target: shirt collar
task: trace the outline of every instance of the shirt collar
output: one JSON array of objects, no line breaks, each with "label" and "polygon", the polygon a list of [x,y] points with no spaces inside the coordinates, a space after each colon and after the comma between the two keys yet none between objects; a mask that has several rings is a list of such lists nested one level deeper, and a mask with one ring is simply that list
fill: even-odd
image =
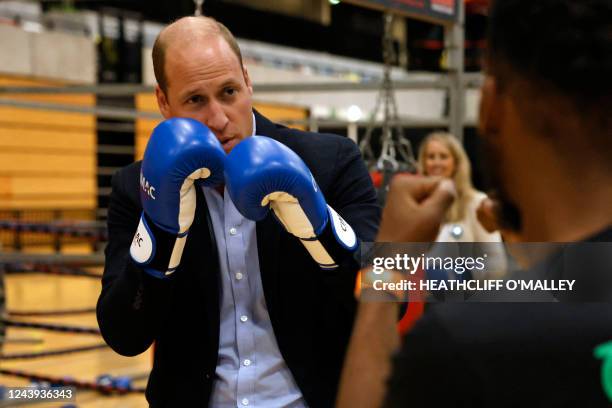
[{"label": "shirt collar", "polygon": [[251,136],[257,135],[256,134],[256,122],[255,117],[253,112],[252,114],[253,130],[253,132]]}]

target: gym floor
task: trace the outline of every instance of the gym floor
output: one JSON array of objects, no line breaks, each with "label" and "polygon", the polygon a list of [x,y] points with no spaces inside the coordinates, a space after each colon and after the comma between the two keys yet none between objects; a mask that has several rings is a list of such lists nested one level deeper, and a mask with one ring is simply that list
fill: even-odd
[{"label": "gym floor", "polygon": [[[79,276],[66,276],[46,274],[29,273],[25,274],[8,274],[5,281],[7,306],[8,311],[41,311],[94,308],[100,289],[100,280]],[[132,383],[136,387],[145,387],[146,377],[151,367],[151,351],[132,358],[122,357],[107,347],[102,349],[55,356],[26,359],[1,360],[1,369],[9,369],[55,377],[72,377],[76,380],[94,382],[99,375],[108,374],[114,377],[125,376],[138,379]],[[19,353],[38,353],[53,350],[98,344],[104,342],[99,335],[50,331],[33,328],[8,327],[3,352],[4,356]],[[114,407],[130,408],[147,407],[143,393],[132,393],[124,395],[103,395],[99,392],[79,389],[76,394],[76,402],[71,403],[81,408]],[[59,316],[9,317],[12,320],[98,329],[95,313]],[[0,375],[0,384],[8,387],[28,385],[29,381],[17,377]],[[55,407],[69,405],[55,402],[23,405],[18,406]],[[91,271],[101,273],[100,267]]]}]

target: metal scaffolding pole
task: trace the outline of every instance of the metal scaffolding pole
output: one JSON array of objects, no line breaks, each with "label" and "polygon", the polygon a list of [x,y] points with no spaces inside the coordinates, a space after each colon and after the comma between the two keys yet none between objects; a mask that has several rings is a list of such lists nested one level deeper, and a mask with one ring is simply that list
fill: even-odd
[{"label": "metal scaffolding pole", "polygon": [[101,118],[116,119],[135,119],[139,118],[148,119],[162,119],[161,114],[154,112],[147,112],[130,109],[106,107],[93,107],[44,102],[17,100],[19,99],[0,98],[0,106],[7,106],[21,108],[55,111],[76,113],[89,114],[95,115]]},{"label": "metal scaffolding pole", "polygon": [[204,0],[193,0],[194,2],[195,7],[194,10],[194,15],[197,16],[201,16],[203,15],[203,11],[202,11]]},{"label": "metal scaffolding pole", "polygon": [[[153,94],[154,86],[134,84],[101,84],[99,85],[74,85],[58,87],[0,86],[0,97],[4,94],[79,94],[88,93],[111,96],[132,95],[142,93]],[[383,85],[383,81],[353,82],[345,82],[331,81],[329,82],[305,82],[283,83],[263,83],[254,85],[254,92],[279,93],[308,92],[322,92],[371,91],[379,91]],[[403,90],[421,90],[448,89],[450,82],[446,74],[428,74],[428,78],[418,78],[397,80],[393,82],[393,86],[396,91]],[[482,75],[477,73],[462,74],[462,83],[465,88],[478,88],[482,82]]]},{"label": "metal scaffolding pole", "polygon": [[465,43],[465,6],[463,1],[459,1],[459,12],[457,21],[451,25],[445,26],[445,45],[447,53],[448,63],[448,80],[449,78],[448,105],[449,127],[450,132],[462,142],[463,138],[465,111],[464,107],[465,101],[464,57]]}]

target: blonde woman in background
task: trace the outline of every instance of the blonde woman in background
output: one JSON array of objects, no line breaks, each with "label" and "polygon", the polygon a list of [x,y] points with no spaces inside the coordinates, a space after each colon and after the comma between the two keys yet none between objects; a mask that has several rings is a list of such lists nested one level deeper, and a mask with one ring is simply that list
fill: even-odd
[{"label": "blonde woman in background", "polygon": [[419,151],[419,165],[421,174],[429,176],[438,176],[453,179],[457,193],[457,198],[446,214],[445,222],[441,227],[436,241],[441,242],[501,242],[501,235],[496,231],[491,233],[487,232],[477,219],[476,211],[482,200],[486,198],[486,194],[475,189],[471,181],[471,165],[465,151],[459,142],[453,135],[443,132],[434,132],[427,136],[421,144]]},{"label": "blonde woman in background", "polygon": [[[502,238],[498,231],[488,232],[479,221],[477,217],[477,210],[482,201],[487,198],[486,194],[474,188],[471,179],[471,164],[464,149],[456,137],[449,133],[443,132],[434,132],[427,136],[420,146],[418,159],[421,174],[428,176],[437,176],[452,179],[455,185],[457,194],[455,201],[449,209],[435,242],[465,242],[492,243],[489,245],[481,244],[481,251],[488,254],[488,259],[486,272],[480,275],[474,274],[474,278],[493,277],[499,277],[505,273],[506,265],[506,259],[505,252],[501,244]],[[439,249],[447,251],[447,247]]]}]

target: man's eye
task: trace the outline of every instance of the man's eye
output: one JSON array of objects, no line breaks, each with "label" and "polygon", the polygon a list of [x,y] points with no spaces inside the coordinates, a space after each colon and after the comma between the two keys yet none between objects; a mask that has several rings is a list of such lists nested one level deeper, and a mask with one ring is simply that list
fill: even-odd
[{"label": "man's eye", "polygon": [[226,95],[232,96],[236,94],[236,89],[232,88],[226,88],[225,91]]},{"label": "man's eye", "polygon": [[193,95],[195,96],[191,96],[187,101],[187,103],[193,104],[200,103],[204,100],[203,99],[202,97],[198,95]]}]

